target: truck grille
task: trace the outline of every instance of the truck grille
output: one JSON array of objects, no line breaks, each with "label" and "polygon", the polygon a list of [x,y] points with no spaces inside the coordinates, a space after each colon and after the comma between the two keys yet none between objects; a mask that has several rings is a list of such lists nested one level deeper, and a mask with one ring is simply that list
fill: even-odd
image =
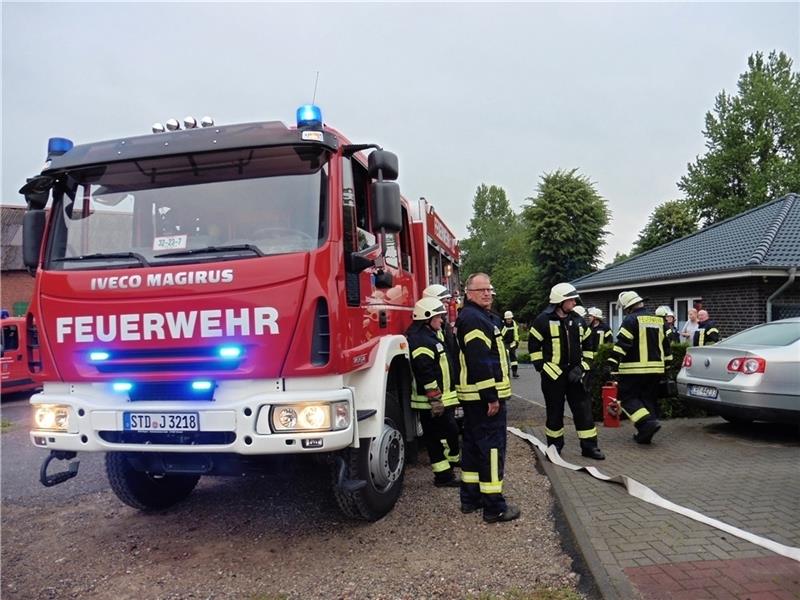
[{"label": "truck grille", "polygon": [[153,444],[176,445],[222,445],[234,443],[236,437],[235,432],[194,432],[172,433],[135,432],[127,431],[98,431],[99,436],[106,442],[120,444]]}]

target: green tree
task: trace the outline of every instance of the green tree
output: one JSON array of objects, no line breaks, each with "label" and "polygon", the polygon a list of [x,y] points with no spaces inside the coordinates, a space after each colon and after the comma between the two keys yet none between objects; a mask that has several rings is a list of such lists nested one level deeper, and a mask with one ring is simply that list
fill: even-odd
[{"label": "green tree", "polygon": [[647,224],[641,231],[637,240],[631,252],[631,256],[641,253],[695,232],[698,228],[698,219],[696,210],[693,204],[685,200],[672,200],[657,206],[650,216]]},{"label": "green tree", "polygon": [[608,232],[604,229],[609,221],[609,212],[606,200],[600,196],[591,182],[574,169],[569,171],[559,170],[541,177],[537,197],[528,199],[531,203],[523,208],[523,216],[529,232],[531,257],[536,269],[535,303],[538,310],[546,304],[550,288],[557,283],[572,280],[595,270],[598,265],[600,249]]},{"label": "green tree", "polygon": [[688,173],[681,178],[678,187],[696,207],[700,216],[707,224],[728,218],[786,193],[800,191],[800,74],[792,69],[792,61],[785,53],[772,51],[766,60],[760,51],[748,58],[748,71],[739,76],[737,95],[729,95],[723,90],[716,98],[714,109],[706,114],[704,134],[706,138],[707,153],[688,165]]},{"label": "green tree", "polygon": [[473,215],[468,227],[468,237],[460,241],[460,246],[462,253],[462,273],[464,277],[471,273],[480,271],[492,275],[495,265],[502,254],[502,249],[507,239],[507,230],[515,221],[515,215],[511,208],[505,192],[501,187],[482,184],[477,188],[473,203]]},{"label": "green tree", "polygon": [[611,262],[607,263],[604,268],[607,268],[613,265],[628,259],[630,256],[629,254],[617,251]]},{"label": "green tree", "polygon": [[516,214],[504,233],[505,240],[500,253],[490,274],[497,293],[495,308],[501,313],[506,310],[512,310],[518,323],[532,320],[536,316],[535,307],[531,302],[535,288],[535,269],[531,260],[527,231],[523,219]]}]

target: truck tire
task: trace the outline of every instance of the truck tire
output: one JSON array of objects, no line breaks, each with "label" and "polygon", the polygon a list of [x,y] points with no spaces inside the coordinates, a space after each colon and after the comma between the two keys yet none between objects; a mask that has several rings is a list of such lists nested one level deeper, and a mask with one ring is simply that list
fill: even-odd
[{"label": "truck tire", "polygon": [[105,459],[106,471],[111,488],[119,499],[124,503],[134,508],[144,511],[155,510],[167,508],[188,497],[200,479],[200,474],[175,474],[155,475],[145,472],[135,470],[128,460],[124,453],[107,453]]},{"label": "truck tire", "polygon": [[376,521],[391,511],[401,494],[405,464],[405,445],[402,427],[402,411],[396,394],[392,391],[386,391],[386,409],[383,429],[377,438],[360,438],[360,447],[347,449],[344,456],[346,472],[345,476],[349,479],[366,481],[366,485],[355,491],[347,491],[334,485],[334,494],[340,508],[348,517],[370,521]]}]

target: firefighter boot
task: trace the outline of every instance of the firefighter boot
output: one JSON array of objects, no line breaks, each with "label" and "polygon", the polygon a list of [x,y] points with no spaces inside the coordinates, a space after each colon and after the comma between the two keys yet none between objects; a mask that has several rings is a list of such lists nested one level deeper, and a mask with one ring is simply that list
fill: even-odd
[{"label": "firefighter boot", "polygon": [[657,420],[653,419],[654,420],[649,420],[642,424],[637,433],[634,434],[633,439],[640,444],[650,444],[652,439],[656,432],[660,431],[661,425]]},{"label": "firefighter boot", "polygon": [[516,365],[512,365],[512,377],[515,378],[519,378],[518,371],[518,366]]},{"label": "firefighter boot", "polygon": [[484,513],[483,520],[488,523],[507,522],[517,519],[521,513],[520,509],[514,505],[509,504],[504,512],[494,515],[488,515]]},{"label": "firefighter boot", "polygon": [[583,457],[587,457],[596,460],[605,460],[605,455],[599,448],[597,444],[597,439],[585,442],[581,444],[581,453]]}]

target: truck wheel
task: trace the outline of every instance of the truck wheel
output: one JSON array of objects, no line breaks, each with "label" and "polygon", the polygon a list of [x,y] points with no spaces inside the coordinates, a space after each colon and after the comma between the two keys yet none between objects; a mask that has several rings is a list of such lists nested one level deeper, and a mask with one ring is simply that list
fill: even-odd
[{"label": "truck wheel", "polygon": [[134,508],[145,511],[167,508],[184,499],[193,491],[200,478],[200,474],[175,474],[155,475],[145,472],[135,470],[123,453],[107,453],[105,459],[107,476],[112,490],[121,501]]},{"label": "truck wheel", "polygon": [[387,391],[386,400],[386,413],[382,430],[376,438],[360,438],[360,448],[351,448],[345,451],[346,478],[366,481],[366,485],[356,491],[347,491],[334,486],[334,493],[341,510],[349,517],[375,521],[387,514],[393,508],[401,493],[405,463],[405,446],[402,428],[402,412],[396,395],[392,392]]}]

